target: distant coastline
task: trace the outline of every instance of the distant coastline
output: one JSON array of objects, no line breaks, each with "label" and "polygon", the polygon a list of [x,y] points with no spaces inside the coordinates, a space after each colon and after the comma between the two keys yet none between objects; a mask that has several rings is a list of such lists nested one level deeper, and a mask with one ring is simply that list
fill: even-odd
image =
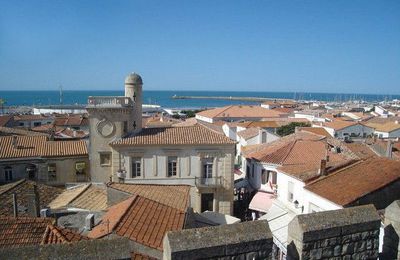
[{"label": "distant coastline", "polygon": [[[396,99],[400,99],[400,95],[358,94],[322,93],[277,92],[249,92],[227,91],[168,91],[144,90],[144,103],[149,104],[156,104],[163,107],[174,108],[199,108],[223,106],[234,104],[258,104],[258,102],[234,100],[198,99],[173,99],[173,95],[182,96],[211,96],[254,97],[260,97],[282,99],[309,100],[316,100],[332,102],[340,102],[356,100],[360,100],[368,102],[376,102]],[[5,106],[23,106],[46,105],[56,105],[60,104],[60,95],[59,91],[0,91],[0,98],[6,101]],[[79,104],[83,105],[87,103],[88,96],[103,96],[124,95],[123,91],[115,91],[99,90],[95,91],[83,90],[76,91],[70,90],[63,91],[62,103],[68,105],[75,104]]]}]

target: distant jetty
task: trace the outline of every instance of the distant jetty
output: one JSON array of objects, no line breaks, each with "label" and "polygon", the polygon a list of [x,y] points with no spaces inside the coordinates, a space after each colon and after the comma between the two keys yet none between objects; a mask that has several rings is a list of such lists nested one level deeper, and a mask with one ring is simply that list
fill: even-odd
[{"label": "distant jetty", "polygon": [[256,97],[244,97],[224,96],[179,96],[176,95],[172,96],[172,99],[206,99],[223,100],[227,100],[244,101],[261,102],[274,100],[272,101],[295,101],[292,99],[276,98]]}]

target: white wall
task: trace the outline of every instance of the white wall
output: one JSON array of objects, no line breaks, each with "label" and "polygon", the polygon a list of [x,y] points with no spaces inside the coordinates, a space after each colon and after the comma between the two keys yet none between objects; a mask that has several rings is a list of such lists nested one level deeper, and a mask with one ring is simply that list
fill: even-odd
[{"label": "white wall", "polygon": [[380,138],[396,138],[400,137],[400,129],[396,129],[398,130],[395,130],[391,132],[387,132],[375,131],[374,134],[378,136]]},{"label": "white wall", "polygon": [[355,124],[357,125],[350,126],[340,130],[334,132],[336,133],[338,138],[344,138],[346,135],[350,137],[353,132],[356,136],[363,137],[365,133],[366,136],[371,135],[374,133],[374,129],[370,127],[365,126],[361,124]]},{"label": "white wall", "polygon": [[195,118],[202,121],[210,123],[213,123],[213,119],[211,118],[206,117],[196,114]]}]

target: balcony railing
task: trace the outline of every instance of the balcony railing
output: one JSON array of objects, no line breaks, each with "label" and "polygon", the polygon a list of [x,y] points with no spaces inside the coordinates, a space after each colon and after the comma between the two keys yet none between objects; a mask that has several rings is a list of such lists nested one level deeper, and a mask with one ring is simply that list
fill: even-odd
[{"label": "balcony railing", "polygon": [[195,177],[195,185],[198,187],[221,187],[222,185],[222,180],[221,176],[217,177],[206,178],[200,177]]},{"label": "balcony railing", "polygon": [[120,96],[90,96],[88,99],[88,107],[103,107],[107,108],[109,107],[113,108],[124,107],[132,106],[133,104],[132,99],[128,97]]}]

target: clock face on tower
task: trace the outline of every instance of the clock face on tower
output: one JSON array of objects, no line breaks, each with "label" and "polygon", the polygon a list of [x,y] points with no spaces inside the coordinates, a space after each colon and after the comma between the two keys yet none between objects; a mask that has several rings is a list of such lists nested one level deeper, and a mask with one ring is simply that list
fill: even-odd
[{"label": "clock face on tower", "polygon": [[104,118],[98,122],[97,125],[97,132],[102,136],[108,138],[108,137],[112,137],[115,133],[115,125],[110,121],[105,118]]}]

